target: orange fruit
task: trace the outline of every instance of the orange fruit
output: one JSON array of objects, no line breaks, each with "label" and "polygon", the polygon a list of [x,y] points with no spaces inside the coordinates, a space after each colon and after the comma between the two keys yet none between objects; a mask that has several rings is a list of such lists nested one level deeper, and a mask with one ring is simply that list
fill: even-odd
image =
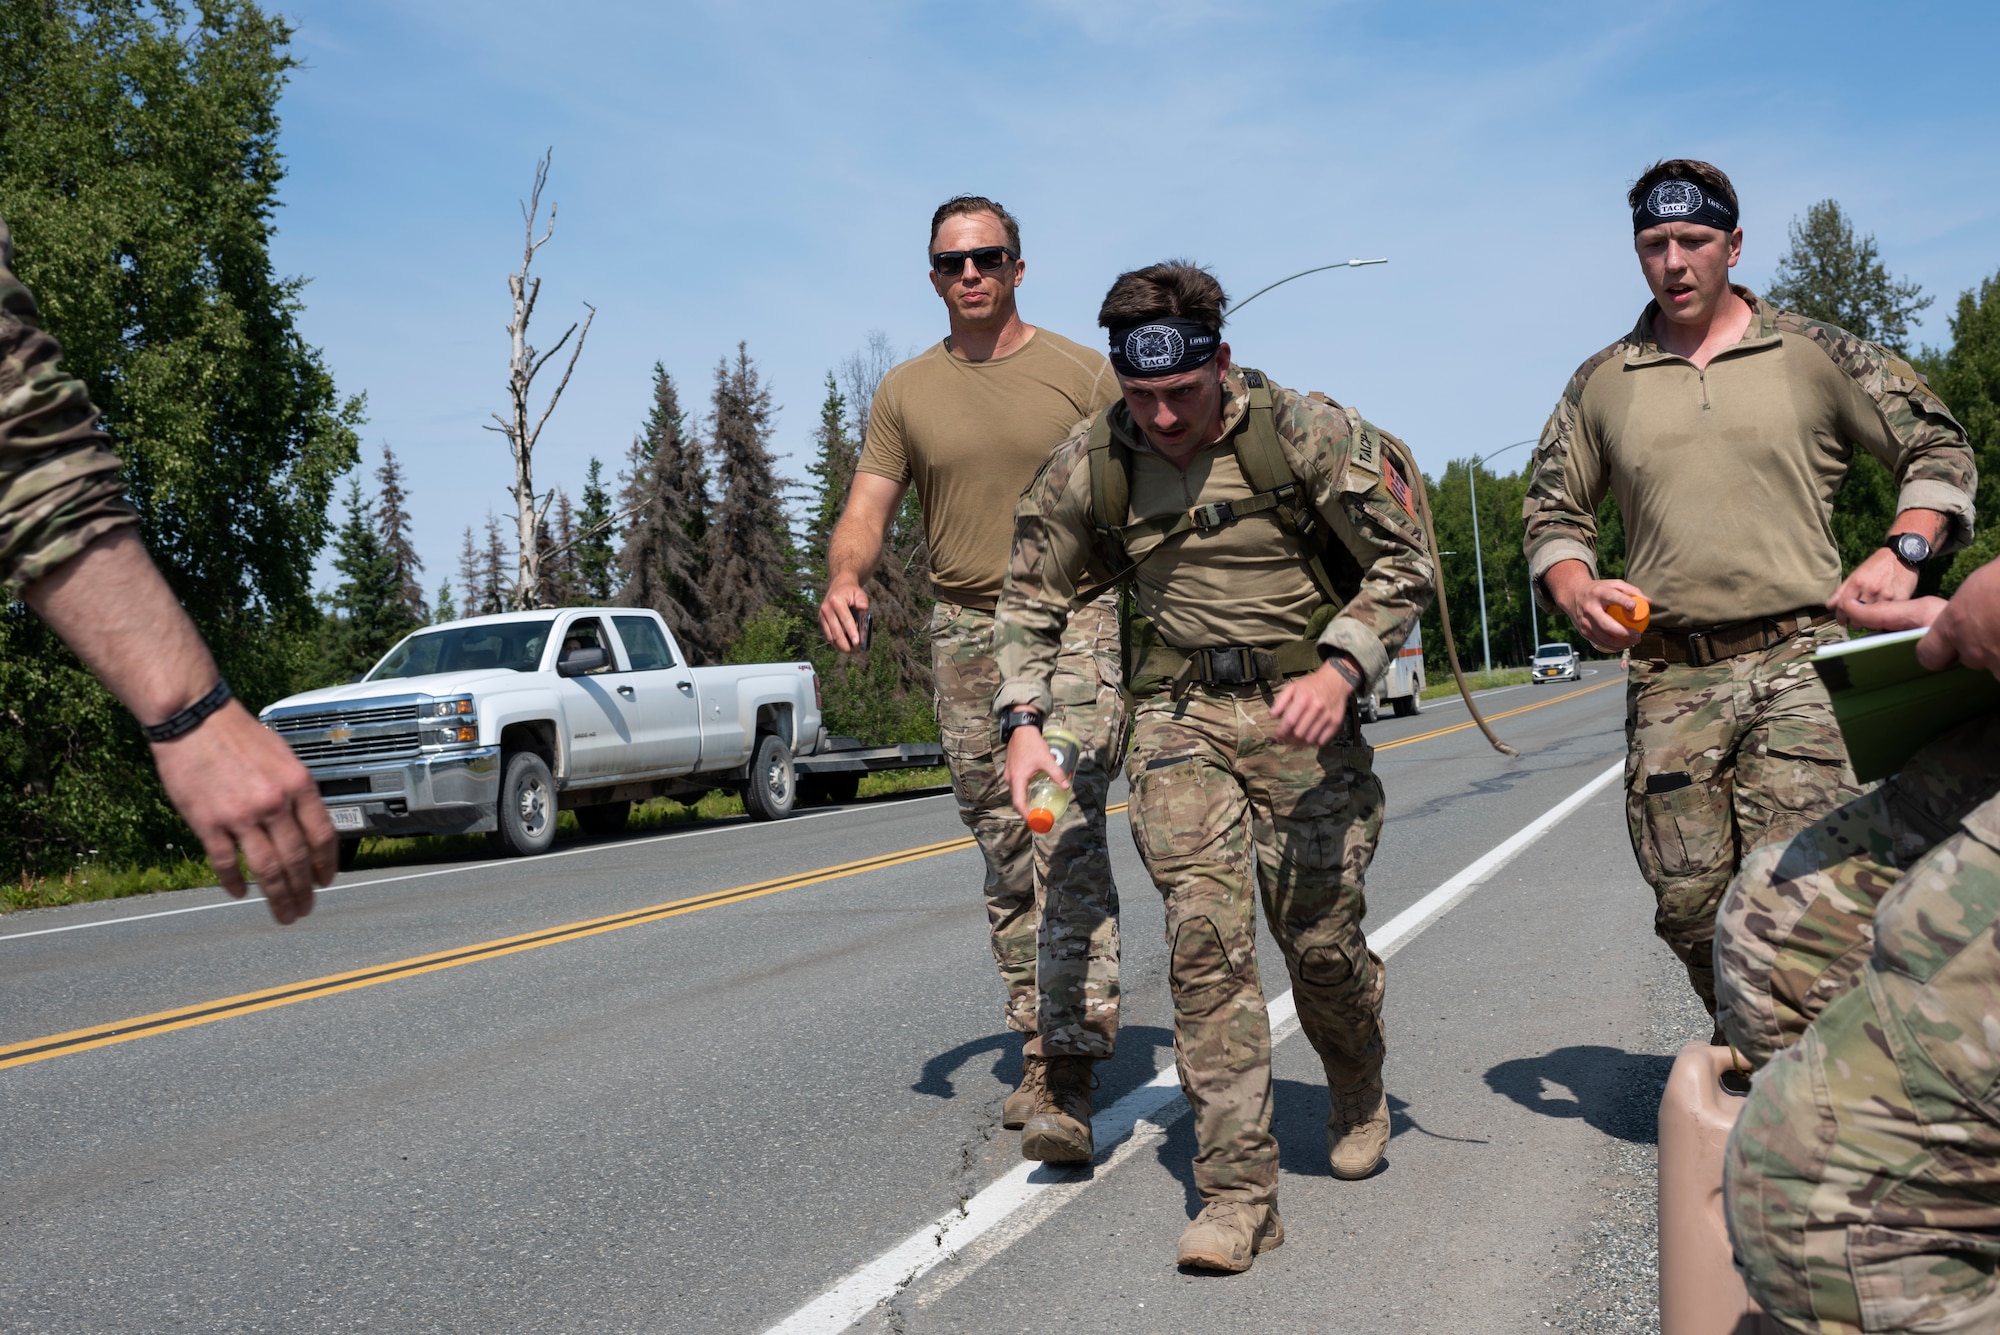
[{"label": "orange fruit", "polygon": [[1629,612],[1622,606],[1615,603],[1609,605],[1606,610],[1611,619],[1627,629],[1636,632],[1644,632],[1649,624],[1650,618],[1650,603],[1643,595],[1637,597],[1635,610]]}]

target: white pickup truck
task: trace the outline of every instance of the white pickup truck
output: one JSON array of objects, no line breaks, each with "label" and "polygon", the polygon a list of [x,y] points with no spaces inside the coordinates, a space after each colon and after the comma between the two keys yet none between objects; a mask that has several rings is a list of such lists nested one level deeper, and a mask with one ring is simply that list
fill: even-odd
[{"label": "white pickup truck", "polygon": [[1397,718],[1421,713],[1422,696],[1427,684],[1424,662],[1421,624],[1414,627],[1403,646],[1391,660],[1387,671],[1374,692],[1358,703],[1362,723],[1377,722],[1383,704],[1388,704]]},{"label": "white pickup truck", "polygon": [[822,726],[818,678],[807,662],[690,668],[664,621],[651,610],[576,608],[475,617],[418,630],[400,642],[359,681],[287,697],[262,711],[261,721],[285,739],[314,775],[341,839],[342,865],[350,864],[361,836],[486,832],[509,854],[539,854],[553,842],[559,809],[573,809],[585,833],[604,834],[623,828],[633,802],[655,797],[694,797],[718,787],[738,790],[753,818],[781,819],[800,797],[850,801],[863,771],[941,764],[939,747],[921,744],[868,748],[851,738],[828,737]]}]

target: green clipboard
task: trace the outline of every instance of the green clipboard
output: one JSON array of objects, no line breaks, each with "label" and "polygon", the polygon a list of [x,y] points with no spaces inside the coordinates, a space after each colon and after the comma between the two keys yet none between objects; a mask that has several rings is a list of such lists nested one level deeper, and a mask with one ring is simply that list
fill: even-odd
[{"label": "green clipboard", "polygon": [[1821,648],[1812,663],[1827,689],[1855,774],[1864,783],[1896,774],[1919,748],[1945,730],[1985,712],[2000,709],[2000,680],[1988,672],[1958,665],[1934,672],[1923,667],[1914,656],[1917,642],[1928,633],[1927,628],[1864,637]]}]

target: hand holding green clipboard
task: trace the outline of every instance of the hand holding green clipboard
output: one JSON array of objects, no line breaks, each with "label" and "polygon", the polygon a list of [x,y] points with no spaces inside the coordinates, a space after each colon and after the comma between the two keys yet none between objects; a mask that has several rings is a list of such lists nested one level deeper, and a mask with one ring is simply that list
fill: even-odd
[{"label": "hand holding green clipboard", "polygon": [[1977,715],[2000,708],[2000,682],[1990,672],[1957,664],[1933,672],[1917,661],[1916,646],[1929,632],[1927,628],[1868,636],[1825,647],[1816,654],[1812,665],[1826,685],[1857,778],[1868,783],[1896,773],[1917,749],[1943,731]]}]

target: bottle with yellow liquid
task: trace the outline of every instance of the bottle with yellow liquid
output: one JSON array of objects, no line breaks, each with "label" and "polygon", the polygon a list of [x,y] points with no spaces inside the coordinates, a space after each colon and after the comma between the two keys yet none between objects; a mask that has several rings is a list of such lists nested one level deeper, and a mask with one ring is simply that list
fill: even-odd
[{"label": "bottle with yellow liquid", "polygon": [[[1048,833],[1068,808],[1073,794],[1045,773],[1037,773],[1029,784],[1027,822],[1031,830],[1038,834]],[[1080,753],[1080,743],[1077,737],[1064,728],[1057,727],[1044,730],[1043,738],[1066,778],[1073,778]]]}]

